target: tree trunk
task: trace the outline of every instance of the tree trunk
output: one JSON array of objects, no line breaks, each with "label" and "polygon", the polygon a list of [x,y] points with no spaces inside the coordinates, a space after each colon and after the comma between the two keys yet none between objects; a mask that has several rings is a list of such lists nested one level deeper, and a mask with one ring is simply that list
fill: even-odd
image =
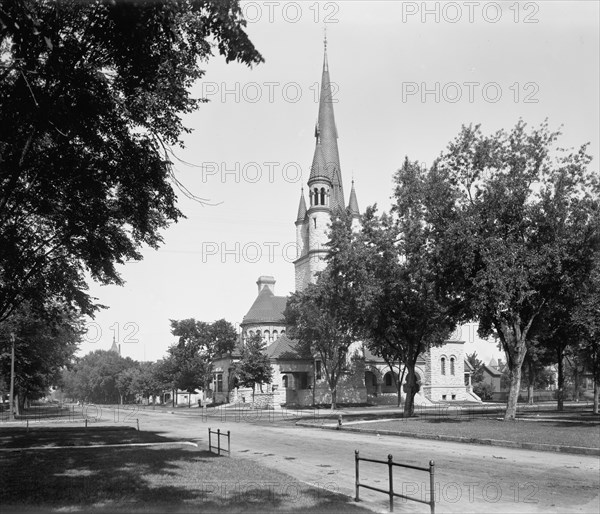
[{"label": "tree trunk", "polygon": [[564,378],[563,359],[563,355],[562,348],[557,348],[558,366],[557,389],[557,411],[563,411],[564,407]]},{"label": "tree trunk", "polygon": [[335,410],[337,407],[337,387],[333,387],[332,389],[331,387],[331,410]]},{"label": "tree trunk", "polygon": [[403,413],[405,418],[414,416],[414,397],[416,393],[416,380],[414,366],[410,365],[406,365],[407,369],[406,392],[405,400],[404,409]]},{"label": "tree trunk", "polygon": [[515,368],[517,369],[509,370],[509,394],[508,398],[506,411],[504,419],[505,421],[512,420],[516,419],[516,414],[518,399],[520,391],[521,374],[521,370],[520,366]]},{"label": "tree trunk", "polygon": [[574,371],[573,375],[574,381],[574,394],[573,394],[575,402],[579,402],[580,396],[580,391],[581,377],[579,368],[577,364],[577,359],[573,359],[574,365]]},{"label": "tree trunk", "polygon": [[527,359],[529,360],[528,365],[528,380],[527,397],[527,401],[530,406],[534,403],[533,399],[534,385],[534,376],[533,363],[532,359]]},{"label": "tree trunk", "polygon": [[[398,407],[400,407],[401,403],[401,389],[404,378],[404,377],[406,370],[406,366],[404,366],[403,365],[401,374],[398,378],[397,382],[398,400]],[[392,376],[396,376],[393,373],[393,369],[392,372]],[[400,361],[399,363],[399,370],[400,368]]]}]

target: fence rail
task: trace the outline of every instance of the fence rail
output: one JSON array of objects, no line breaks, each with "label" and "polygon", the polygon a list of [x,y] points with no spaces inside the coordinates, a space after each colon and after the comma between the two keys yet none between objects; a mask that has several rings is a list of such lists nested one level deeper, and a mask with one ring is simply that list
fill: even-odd
[{"label": "fence rail", "polygon": [[[212,431],[211,428],[208,428],[209,448],[209,452],[212,452],[213,448],[217,449],[217,455],[221,455],[221,452],[227,452],[228,456],[230,456],[230,431],[227,431],[226,435],[218,429],[216,431]],[[227,438],[227,449],[221,447],[221,438],[222,436]],[[215,447],[212,443],[211,435],[216,433],[217,437],[217,444]]]},{"label": "fence rail", "polygon": [[[429,463],[429,468],[393,462],[393,456],[389,453],[387,461],[360,457],[358,450],[355,450],[355,501],[360,501],[359,494],[359,488],[361,487],[383,493],[389,495],[389,508],[390,512],[394,512],[394,498],[397,497],[430,505],[430,510],[431,514],[435,514],[435,502],[434,485],[435,465],[433,459]],[[430,479],[430,500],[428,501],[418,498],[408,496],[394,492],[393,483],[393,468],[394,466],[421,471],[429,473]],[[389,489],[387,490],[366,484],[360,483],[359,462],[362,461],[388,465]]]}]

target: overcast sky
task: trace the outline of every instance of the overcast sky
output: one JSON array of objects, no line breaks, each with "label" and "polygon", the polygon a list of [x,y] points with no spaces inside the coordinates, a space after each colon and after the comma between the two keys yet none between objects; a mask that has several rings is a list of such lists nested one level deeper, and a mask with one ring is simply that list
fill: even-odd
[{"label": "overcast sky", "polygon": [[[323,57],[323,28],[327,27],[330,76],[334,85],[335,113],[346,203],[354,177],[360,210],[376,202],[383,210],[389,207],[392,175],[406,157],[429,164],[458,133],[462,124],[481,123],[484,133],[511,128],[522,117],[529,125],[538,125],[547,117],[551,128],[563,127],[561,146],[576,146],[589,141],[593,168],[598,171],[599,113],[599,3],[594,1],[551,1],[513,2],[401,2],[390,1],[286,2],[243,2],[250,37],[267,62],[251,70],[217,56],[207,62],[205,78],[194,87],[194,94],[211,100],[184,121],[194,131],[185,137],[186,148],[174,150],[181,161],[175,164],[177,178],[193,193],[214,205],[202,205],[180,195],[179,207],[188,217],[164,232],[164,245],[157,251],[144,249],[144,261],[122,266],[125,287],[103,287],[90,283],[90,292],[107,307],[91,323],[80,353],[109,348],[114,335],[122,345],[122,354],[138,360],[157,360],[175,339],[170,335],[169,319],[193,318],[210,322],[222,318],[239,324],[257,295],[256,279],[262,274],[276,277],[276,294],[285,295],[294,290],[295,222],[301,186],[306,184],[314,148],[314,130]],[[467,352],[475,350],[486,359],[499,354],[493,345],[474,342],[473,328],[463,331]]]}]

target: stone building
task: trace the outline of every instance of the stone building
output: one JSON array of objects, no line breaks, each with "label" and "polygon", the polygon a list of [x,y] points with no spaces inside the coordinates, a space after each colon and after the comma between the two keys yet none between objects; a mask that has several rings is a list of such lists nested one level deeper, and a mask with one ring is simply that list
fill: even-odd
[{"label": "stone building", "polygon": [[[315,128],[315,147],[308,184],[308,205],[302,190],[295,222],[298,256],[294,262],[296,290],[300,291],[315,280],[316,273],[324,269],[330,220],[332,211],[346,208],[341,167],[337,142],[338,136],[334,115],[327,52],[327,44],[325,40],[318,118]],[[295,341],[287,337],[283,313],[288,298],[275,295],[275,279],[270,276],[260,276],[257,282],[258,294],[241,324],[241,345],[247,337],[259,333],[267,345],[266,352],[274,369],[273,382],[265,386],[260,394],[268,396],[267,404],[314,405],[330,403],[331,394],[323,373],[322,363],[317,357],[307,358],[298,354]],[[464,342],[457,339],[448,341],[441,347],[432,348],[420,357],[417,363],[417,380],[421,388],[415,399],[416,404],[428,404],[434,401],[480,401],[470,388],[470,366],[465,361]],[[349,349],[349,367],[353,371],[340,378],[337,397],[339,403],[395,403],[397,399],[397,381],[401,374],[397,367],[393,370],[381,359],[372,354],[359,342]],[[251,401],[247,390],[240,389],[232,372],[233,363],[239,358],[239,350],[229,360],[223,359],[216,363],[215,384],[215,400],[221,402]],[[353,182],[347,207],[353,215],[355,227],[359,224],[359,210],[356,191]]]}]

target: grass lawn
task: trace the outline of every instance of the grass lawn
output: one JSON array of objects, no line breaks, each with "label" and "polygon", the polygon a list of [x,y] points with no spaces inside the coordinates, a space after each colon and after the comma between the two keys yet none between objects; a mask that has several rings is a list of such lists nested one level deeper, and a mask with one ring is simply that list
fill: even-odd
[{"label": "grass lawn", "polygon": [[366,430],[382,430],[404,433],[413,433],[433,435],[458,436],[469,438],[505,440],[516,442],[600,448],[600,425],[596,423],[588,423],[572,419],[566,420],[555,420],[542,417],[543,421],[533,421],[519,420],[512,422],[505,422],[497,419],[475,418],[452,419],[444,418],[421,419],[417,418],[404,419],[400,418],[396,420],[364,423],[354,423],[350,425],[353,429],[362,428]]},{"label": "grass lawn", "polygon": [[[191,446],[148,447],[26,450],[2,452],[2,465],[0,469],[0,503],[3,512],[160,512],[213,512],[224,509],[229,512],[370,512],[358,506],[348,497],[331,492],[333,484],[312,487],[291,477],[244,459],[219,457]],[[95,444],[111,444],[119,439],[137,442],[166,440],[156,434],[126,430],[71,429],[60,428],[52,430],[40,429],[24,434],[13,428],[14,438],[8,428],[2,431],[3,446],[30,445],[63,446],[69,441],[93,440]]]}]

